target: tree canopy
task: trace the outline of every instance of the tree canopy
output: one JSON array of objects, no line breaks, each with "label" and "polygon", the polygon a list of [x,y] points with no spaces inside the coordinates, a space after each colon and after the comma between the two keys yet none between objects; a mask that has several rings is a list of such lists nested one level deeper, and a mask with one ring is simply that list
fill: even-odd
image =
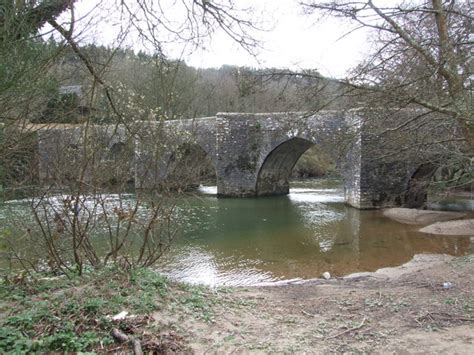
[{"label": "tree canopy", "polygon": [[399,2],[388,5],[378,5],[371,0],[359,1],[303,1],[303,6],[308,14],[321,14],[343,18],[352,22],[356,28],[367,28],[372,30],[374,49],[367,56],[366,60],[354,69],[351,77],[346,81],[352,86],[362,90],[381,106],[402,107],[413,105],[435,112],[445,114],[447,118],[456,120],[472,152],[474,145],[473,91],[472,80],[474,66],[472,55],[474,41],[472,37],[473,27],[472,5],[467,1],[449,1],[435,0],[408,2]]}]

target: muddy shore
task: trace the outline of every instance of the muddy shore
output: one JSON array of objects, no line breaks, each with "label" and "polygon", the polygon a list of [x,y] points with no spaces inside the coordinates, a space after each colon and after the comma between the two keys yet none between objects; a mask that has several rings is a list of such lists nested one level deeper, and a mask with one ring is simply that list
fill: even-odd
[{"label": "muddy shore", "polygon": [[[474,350],[474,255],[460,257],[418,254],[409,262],[398,267],[380,269],[375,272],[359,273],[340,278],[316,279],[269,286],[241,288],[211,288],[173,282],[149,270],[137,270],[126,273],[111,269],[70,279],[62,277],[12,279],[13,284],[4,282],[0,288],[0,353],[70,352],[131,353],[138,342],[145,353],[186,353],[207,354],[369,352],[374,353],[428,353],[471,354]],[[114,335],[117,331],[130,341],[118,341]]]},{"label": "muddy shore", "polygon": [[273,353],[277,352],[290,353],[348,352],[352,351],[465,354],[474,352],[474,256],[456,258],[444,255],[416,255],[412,261],[399,267],[382,269],[372,273],[353,274],[343,278],[324,280],[311,280],[304,282],[275,286],[232,289],[228,294],[220,294],[221,301],[214,303],[212,321],[205,321],[181,314],[176,318],[176,310],[163,310],[155,315],[163,323],[169,322],[186,339],[190,350],[196,353]]}]

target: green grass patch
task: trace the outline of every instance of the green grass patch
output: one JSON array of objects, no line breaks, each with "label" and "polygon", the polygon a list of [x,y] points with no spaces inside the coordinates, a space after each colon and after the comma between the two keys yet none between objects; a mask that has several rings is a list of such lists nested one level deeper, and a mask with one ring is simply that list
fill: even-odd
[{"label": "green grass patch", "polygon": [[136,270],[126,273],[113,269],[107,269],[99,272],[88,272],[83,277],[61,278],[39,278],[26,281],[20,285],[11,285],[4,282],[0,284],[0,353],[17,353],[51,351],[70,351],[81,352],[94,350],[100,348],[106,350],[108,345],[113,343],[110,333],[115,324],[109,318],[123,310],[137,316],[144,316],[156,311],[165,300],[168,290],[168,284],[165,278],[150,270]]}]

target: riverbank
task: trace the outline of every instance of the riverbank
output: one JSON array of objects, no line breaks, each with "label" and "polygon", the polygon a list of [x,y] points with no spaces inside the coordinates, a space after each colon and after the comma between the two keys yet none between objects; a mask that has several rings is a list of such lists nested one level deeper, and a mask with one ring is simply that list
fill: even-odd
[{"label": "riverbank", "polygon": [[[164,352],[226,353],[237,352],[304,352],[357,351],[384,352],[388,351],[466,353],[474,353],[474,256],[459,257],[420,255],[406,265],[338,279],[314,280],[304,283],[265,287],[215,289],[172,283],[151,272],[118,273],[112,270],[73,279],[55,278],[32,281],[16,280],[21,284],[1,286],[0,327],[0,353],[14,352],[59,350],[109,352],[133,349],[128,343],[119,343],[110,335],[113,329],[139,341],[142,350]],[[113,317],[123,311],[129,312],[123,319],[115,321]]]},{"label": "riverbank", "polygon": [[211,351],[227,353],[257,350],[270,353],[279,352],[373,352],[474,353],[474,281],[472,277],[474,270],[474,257],[454,258],[447,256],[416,256],[414,260],[400,267],[383,269],[375,273],[356,274],[342,279],[324,281],[316,280],[300,284],[239,290],[232,295],[250,304],[243,309],[221,308],[214,324],[201,328],[193,322],[183,324],[183,329],[188,329],[189,339],[196,339],[189,345],[199,353]]}]

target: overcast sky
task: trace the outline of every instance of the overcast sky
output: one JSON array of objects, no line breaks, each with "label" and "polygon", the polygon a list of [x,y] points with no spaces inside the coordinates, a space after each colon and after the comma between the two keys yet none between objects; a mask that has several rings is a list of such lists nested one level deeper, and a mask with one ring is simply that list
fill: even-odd
[{"label": "overcast sky", "polygon": [[274,28],[272,30],[259,33],[263,47],[256,60],[239,48],[236,44],[229,41],[221,34],[215,36],[208,51],[200,51],[191,56],[189,63],[198,66],[219,66],[223,64],[252,65],[275,67],[306,68],[314,68],[326,75],[340,77],[360,60],[367,49],[365,33],[361,32],[342,38],[350,29],[348,23],[332,19],[319,21],[313,16],[303,14],[302,8],[298,5],[297,1],[287,0],[260,0],[257,5],[267,9],[269,26]]},{"label": "overcast sky", "polygon": [[[246,7],[250,5],[254,8],[253,16],[265,30],[254,33],[262,47],[255,58],[242,49],[221,31],[217,31],[209,42],[205,42],[205,48],[187,52],[183,58],[188,64],[199,67],[219,67],[225,64],[256,67],[273,67],[297,69],[316,69],[325,75],[335,77],[342,77],[346,71],[356,64],[368,49],[366,42],[366,33],[359,31],[343,37],[351,28],[348,23],[341,20],[327,19],[320,21],[314,16],[305,15],[297,0],[234,0],[238,6]],[[102,21],[100,26],[96,27],[94,32],[90,31],[82,36],[86,40],[92,38],[100,42],[110,43],[117,31],[117,24],[120,20],[119,15],[112,16],[115,0],[101,1],[102,13],[110,21],[106,24]],[[76,9],[77,17],[81,18],[93,8],[95,0],[82,0],[77,2]],[[165,47],[172,57],[179,57],[183,51],[183,45],[169,44]],[[173,19],[174,13],[169,10],[169,18]],[[136,43],[129,44],[136,48]],[[110,6],[109,12],[106,6]]]}]

